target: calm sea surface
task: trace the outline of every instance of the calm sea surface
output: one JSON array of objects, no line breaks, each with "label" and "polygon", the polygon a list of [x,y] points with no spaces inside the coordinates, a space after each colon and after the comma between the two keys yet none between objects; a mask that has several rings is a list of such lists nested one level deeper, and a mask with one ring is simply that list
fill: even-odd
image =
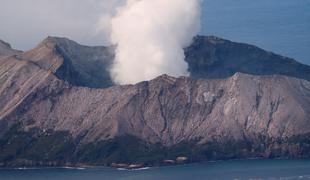
[{"label": "calm sea surface", "polygon": [[235,41],[253,44],[268,50],[287,56],[292,57],[301,62],[310,65],[310,0],[226,0],[204,0],[202,34],[214,35]]},{"label": "calm sea surface", "polygon": [[199,164],[194,164],[170,167],[162,167],[139,170],[119,170],[107,168],[81,169],[31,169],[9,170],[0,170],[0,180],[48,180],[52,179],[67,180],[112,180],[116,179],[125,180],[164,180],[168,179],[179,180],[212,179],[231,179],[235,180],[238,179],[257,180],[261,179],[280,180],[310,179],[310,160],[240,160],[234,161],[211,162]]}]

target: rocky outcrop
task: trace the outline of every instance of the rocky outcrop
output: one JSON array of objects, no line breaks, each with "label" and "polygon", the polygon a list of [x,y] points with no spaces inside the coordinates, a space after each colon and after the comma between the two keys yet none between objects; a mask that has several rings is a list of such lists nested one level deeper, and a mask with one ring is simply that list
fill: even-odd
[{"label": "rocky outcrop", "polygon": [[[191,46],[185,49],[186,61],[188,62],[190,75],[193,78],[205,78],[210,79],[225,78],[233,76],[237,72],[255,75],[284,75],[303,79],[310,80],[310,67],[302,64],[292,59],[271,53],[251,45],[233,42],[215,37],[211,36],[197,36]],[[66,38],[48,37],[35,48],[20,55],[19,59],[22,59],[33,62],[44,69],[48,69],[52,68],[53,74],[58,78],[76,86],[81,86],[93,88],[103,88],[113,86],[109,71],[114,55],[114,47],[110,47],[98,46],[94,47],[84,46]],[[6,52],[7,56],[22,52],[11,49],[7,43],[0,43],[0,57],[2,52]]]},{"label": "rocky outcrop", "polygon": [[[282,75],[267,75],[261,76],[237,73],[230,77],[213,79],[200,79],[189,77],[174,78],[164,75],[147,82],[142,82],[134,85],[114,86],[106,88],[93,88],[77,86],[72,81],[57,73],[68,59],[72,62],[78,63],[75,58],[64,59],[58,46],[66,47],[53,40],[47,39],[34,50],[0,59],[0,166],[29,166],[46,165],[50,166],[87,164],[98,165],[125,164],[141,164],[150,165],[159,164],[170,159],[178,161],[178,157],[184,157],[189,162],[193,161],[235,158],[264,157],[310,157],[310,81]],[[75,51],[66,49],[67,54]],[[77,66],[71,65],[70,69]],[[69,77],[74,77],[71,73]]]},{"label": "rocky outcrop", "polygon": [[22,52],[11,48],[11,45],[6,42],[5,42],[1,40],[0,41],[0,58],[4,56],[9,56],[15,54],[21,53]]},{"label": "rocky outcrop", "polygon": [[48,37],[41,43],[35,48],[29,51],[22,54],[20,58],[33,62],[39,66],[44,69],[50,69],[56,77],[69,83],[76,86],[85,86],[93,88],[99,88],[108,87],[113,84],[110,77],[109,72],[109,68],[112,62],[113,58],[113,49],[110,47],[94,47],[84,46],[65,38]]},{"label": "rocky outcrop", "polygon": [[189,65],[189,71],[194,78],[224,78],[232,76],[237,72],[255,75],[271,75],[276,74],[289,76],[303,79],[310,80],[310,67],[302,64],[293,59],[285,57],[266,51],[255,46],[242,43],[238,43],[211,36],[206,37],[202,36],[198,36],[194,41],[192,45],[186,49],[186,60]]}]

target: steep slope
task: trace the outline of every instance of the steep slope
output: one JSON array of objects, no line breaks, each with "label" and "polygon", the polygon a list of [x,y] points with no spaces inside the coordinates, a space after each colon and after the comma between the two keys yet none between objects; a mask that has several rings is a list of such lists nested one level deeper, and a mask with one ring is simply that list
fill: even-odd
[{"label": "steep slope", "polygon": [[[15,110],[19,106],[24,106],[25,100],[36,93],[36,88],[42,85],[46,86],[54,80],[59,81],[52,73],[52,69],[43,69],[39,66],[31,61],[20,59],[19,55],[15,55],[0,59],[0,120],[8,114]],[[1,131],[0,134],[4,133],[2,128],[4,124],[0,121],[0,127]],[[9,122],[10,124],[15,122]]]},{"label": "steep slope", "polygon": [[[200,75],[205,69],[194,69],[192,77],[175,78],[164,75],[147,82],[142,82],[135,85],[115,86],[109,87],[112,83],[106,74],[97,72],[107,72],[111,57],[107,56],[109,49],[99,47],[95,48],[82,46],[63,38],[48,38],[31,51],[0,57],[0,166],[6,167],[15,166],[55,166],[87,164],[94,165],[111,165],[111,163],[145,163],[149,165],[159,164],[166,159],[174,159],[179,156],[187,156],[190,161],[259,157],[288,157],[299,158],[310,157],[310,81],[282,75],[250,75],[236,72],[231,76],[219,79],[212,75],[211,79],[197,79],[197,77],[211,77],[207,73]],[[217,47],[218,44],[232,44],[220,39],[209,38],[205,43],[209,42],[219,50],[223,48],[230,52],[232,47]],[[210,59],[208,53],[194,56],[200,60],[194,62],[199,64],[226,53],[214,53]],[[255,52],[245,50],[240,56],[246,59],[248,53],[252,53],[255,58],[248,60],[257,64],[262,63]],[[90,74],[95,71],[93,66],[98,61],[102,62],[103,70]],[[231,65],[231,59],[217,58],[220,64],[224,62]],[[265,51],[251,47],[264,57]],[[308,77],[306,71],[302,71],[298,76]],[[97,77],[102,79],[97,84],[91,80]],[[226,72],[227,65],[217,70]],[[293,63],[293,67],[298,68],[301,64]],[[238,62],[236,67],[244,67]],[[249,65],[250,72],[254,72]],[[86,65],[84,61],[92,65]],[[289,62],[284,59],[283,63]],[[108,88],[97,88],[102,86]],[[202,56],[207,56],[206,60]]]},{"label": "steep slope", "polygon": [[98,88],[107,87],[112,85],[111,79],[109,75],[109,67],[112,62],[113,58],[110,48],[102,47],[92,47],[84,46],[80,45],[75,42],[65,38],[48,37],[34,49],[29,51],[22,54],[21,58],[31,61],[37,64],[44,69],[48,69],[53,65],[53,72],[58,78],[66,81],[73,85],[80,86],[85,86],[93,88]]},{"label": "steep slope", "polygon": [[[18,121],[22,118],[26,123],[29,118],[32,122],[26,129],[37,127],[62,131],[68,131],[76,137],[87,130],[89,134],[85,136],[84,140],[89,142],[99,139],[103,140],[124,134],[130,134],[152,143],[160,142],[169,146],[180,142],[203,137],[202,142],[211,138],[220,139],[226,136],[235,139],[243,139],[244,133],[255,133],[276,138],[293,136],[310,132],[309,112],[310,100],[310,82],[281,76],[258,77],[242,74],[237,74],[230,78],[221,80],[195,80],[187,78],[176,79],[165,75],[149,82],[145,82],[132,86],[117,86],[106,89],[93,89],[72,87],[49,84],[36,92],[36,96],[23,107],[23,113],[18,115],[10,114],[9,121]],[[46,88],[63,93],[46,92]]]},{"label": "steep slope", "polygon": [[20,53],[21,51],[16,50],[11,48],[10,44],[7,43],[1,40],[0,41],[0,58],[3,56],[9,56],[11,55]]},{"label": "steep slope", "polygon": [[186,49],[186,60],[189,65],[189,70],[192,77],[199,78],[223,78],[232,76],[237,72],[256,75],[271,75],[276,74],[283,75],[310,80],[310,67],[302,64],[293,59],[272,53],[251,45],[241,43],[237,43],[211,36],[210,37],[198,36],[194,41],[192,45]]},{"label": "steep slope", "polygon": [[255,157],[309,157],[310,113],[310,81],[303,80],[281,76],[254,76],[237,73],[232,78],[213,80],[196,80],[189,78],[173,78],[165,75],[148,82],[143,82],[135,85],[119,86],[103,89],[92,89],[80,87],[74,87],[60,81],[51,74],[45,80],[34,87],[32,93],[28,95],[8,113],[1,114],[0,159],[4,166],[29,165],[63,165],[67,163],[86,163],[99,165],[108,165],[114,162],[142,162],[150,164],[158,163],[167,158],[174,158],[181,155],[190,157],[192,161],[208,159],[217,159]]}]

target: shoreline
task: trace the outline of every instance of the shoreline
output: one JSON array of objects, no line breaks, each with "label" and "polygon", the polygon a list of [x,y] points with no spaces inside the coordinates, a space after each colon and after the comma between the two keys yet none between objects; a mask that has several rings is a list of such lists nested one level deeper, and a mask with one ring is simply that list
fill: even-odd
[{"label": "shoreline", "polygon": [[161,165],[152,166],[150,165],[142,166],[131,168],[122,167],[104,166],[100,165],[96,166],[96,165],[81,164],[74,166],[36,166],[30,167],[32,166],[26,167],[28,166],[12,167],[0,167],[0,170],[32,170],[53,169],[65,169],[80,170],[95,169],[99,169],[103,168],[107,169],[112,169],[122,171],[129,171],[148,170],[153,168],[168,167],[172,167],[188,165],[195,164],[216,163],[223,162],[238,161],[257,160],[257,161],[262,160],[310,160],[309,158],[263,158],[257,157],[259,158],[252,158],[238,159],[218,160],[203,161],[197,162],[190,162],[181,164]]}]

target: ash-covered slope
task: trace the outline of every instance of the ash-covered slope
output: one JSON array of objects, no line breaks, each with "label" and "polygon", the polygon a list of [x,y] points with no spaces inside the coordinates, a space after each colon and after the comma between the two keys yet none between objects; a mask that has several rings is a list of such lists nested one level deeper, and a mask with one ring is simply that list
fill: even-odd
[{"label": "ash-covered slope", "polygon": [[52,77],[38,85],[35,93],[24,100],[25,105],[19,106],[7,116],[3,117],[7,122],[18,122],[22,119],[26,129],[38,127],[42,129],[51,129],[59,131],[67,131],[75,137],[83,134],[82,142],[90,142],[112,138],[126,134],[130,134],[152,143],[160,143],[169,146],[185,141],[199,139],[203,143],[213,140],[224,141],[228,139],[243,140],[247,135],[251,137],[258,134],[268,137],[277,138],[288,137],[310,133],[310,85],[308,81],[281,76],[254,76],[237,73],[232,78],[217,80],[195,80],[188,78],[174,78],[164,75],[148,82],[143,82],[135,85],[125,86],[116,86],[105,89],[95,89],[72,87]]},{"label": "ash-covered slope", "polygon": [[99,88],[111,86],[112,82],[109,73],[109,67],[112,62],[113,58],[112,48],[106,47],[94,47],[84,46],[65,38],[48,37],[41,43],[35,48],[29,51],[22,54],[21,58],[27,60],[31,61],[43,68],[46,69],[52,68],[53,73],[60,79],[64,80],[68,82],[73,85],[80,86],[85,86],[93,88]]},{"label": "ash-covered slope", "polygon": [[[142,162],[150,165],[160,163],[166,159],[174,159],[178,156],[187,156],[192,161],[234,158],[265,157],[310,157],[310,81],[279,75],[257,76],[237,73],[230,77],[219,79],[174,78],[164,75],[148,82],[142,82],[135,85],[117,86],[102,89],[79,86],[93,86],[74,78],[77,73],[84,75],[89,73],[92,67],[82,68],[81,63],[88,52],[92,52],[89,61],[94,62],[96,51],[90,50],[86,47],[78,45],[74,48],[70,48],[73,42],[63,39],[48,38],[36,48],[27,52],[0,58],[0,166],[44,166],[89,164],[96,165],[109,165],[113,163],[138,163]],[[74,53],[80,53],[82,56],[75,57]],[[62,74],[58,72],[69,72]]]},{"label": "ash-covered slope", "polygon": [[[1,129],[0,140],[0,161],[3,166],[15,166],[62,165],[83,163],[97,165],[109,165],[113,163],[142,163],[153,164],[159,163],[166,159],[172,159],[178,156],[187,156],[193,161],[216,159],[259,157],[309,157],[310,147],[309,137],[310,129],[309,115],[310,97],[310,81],[281,76],[254,76],[237,73],[232,78],[213,80],[196,80],[189,78],[173,78],[165,75],[148,82],[125,86],[115,86],[104,89],[92,89],[81,87],[74,87],[58,79],[50,72],[29,64],[25,67],[29,73],[35,73],[25,80],[16,74],[10,77],[6,83],[16,77],[14,82],[18,83],[7,99],[1,99],[2,110],[0,124]],[[7,93],[2,93],[0,97],[8,97]],[[39,76],[39,82],[33,79]]]}]

